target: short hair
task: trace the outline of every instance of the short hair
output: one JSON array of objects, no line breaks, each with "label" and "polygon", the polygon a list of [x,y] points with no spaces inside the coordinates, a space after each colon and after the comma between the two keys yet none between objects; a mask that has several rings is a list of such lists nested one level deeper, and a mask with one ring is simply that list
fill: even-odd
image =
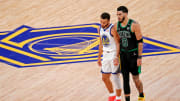
[{"label": "short hair", "polygon": [[110,20],[110,14],[106,12],[105,12],[101,14],[101,18],[103,19],[107,19]]},{"label": "short hair", "polygon": [[117,8],[117,11],[122,11],[124,13],[128,13],[128,10],[126,6],[121,6]]}]

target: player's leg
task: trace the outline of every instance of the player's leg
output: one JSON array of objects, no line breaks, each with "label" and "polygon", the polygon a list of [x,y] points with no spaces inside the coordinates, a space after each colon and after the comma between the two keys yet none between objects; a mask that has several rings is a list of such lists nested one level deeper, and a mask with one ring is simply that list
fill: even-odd
[{"label": "player's leg", "polygon": [[130,101],[130,90],[129,77],[129,73],[127,59],[126,55],[128,54],[121,52],[120,56],[121,64],[121,69],[123,80],[123,87],[125,95],[125,97],[126,101]]},{"label": "player's leg", "polygon": [[139,77],[139,75],[133,75],[133,80],[135,84],[137,89],[138,89],[139,95],[140,97],[144,97],[143,92],[143,85]]},{"label": "player's leg", "polygon": [[130,68],[131,71],[133,80],[137,89],[139,93],[139,100],[137,101],[144,101],[145,100],[143,90],[143,85],[139,77],[139,76],[141,72],[141,66],[137,66],[137,56],[132,56],[130,62],[131,65],[130,66],[131,70]]},{"label": "player's leg", "polygon": [[114,92],[113,89],[112,83],[110,79],[111,74],[109,73],[105,74],[107,73],[103,73],[102,75],[102,79],[105,84],[106,88],[108,89],[109,93],[113,93]]},{"label": "player's leg", "polygon": [[112,83],[110,79],[111,74],[109,73],[102,73],[102,79],[109,93],[109,101],[114,101],[115,97],[116,97],[113,89]]},{"label": "player's leg", "polygon": [[143,84],[139,77],[139,74],[135,75],[133,75],[133,80],[137,89],[139,93],[138,101],[145,101],[145,96],[143,90]]},{"label": "player's leg", "polygon": [[114,83],[114,86],[116,90],[116,101],[121,101],[121,90],[122,92],[121,87],[121,82],[119,76],[119,74],[112,74],[112,79]]},{"label": "player's leg", "polygon": [[[120,73],[121,66],[119,65],[114,65],[114,61],[112,60],[111,64],[112,74],[112,78],[114,85],[115,90],[116,88],[116,100],[114,101],[121,101],[121,90],[122,92],[121,87]],[[115,53],[114,52],[114,57],[116,57]]]},{"label": "player's leg", "polygon": [[130,101],[130,90],[129,77],[129,72],[127,71],[122,71],[123,79],[123,85],[125,96],[126,101]]},{"label": "player's leg", "polygon": [[103,58],[101,71],[102,75],[102,79],[109,93],[109,101],[114,101],[115,97],[116,97],[115,94],[114,90],[113,89],[112,83],[110,79],[111,73],[112,73],[111,66],[111,60],[109,60],[108,56],[110,55],[108,54],[103,54]]}]

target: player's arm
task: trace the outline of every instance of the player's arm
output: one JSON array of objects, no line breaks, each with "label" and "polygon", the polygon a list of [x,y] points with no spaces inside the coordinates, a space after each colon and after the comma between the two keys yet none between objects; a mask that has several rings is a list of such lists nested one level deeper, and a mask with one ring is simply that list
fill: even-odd
[{"label": "player's arm", "polygon": [[143,37],[141,32],[140,25],[136,22],[133,23],[133,28],[135,33],[138,45],[138,58],[139,60],[137,64],[139,67],[141,65],[141,61],[143,48]]},{"label": "player's arm", "polygon": [[101,65],[101,56],[103,52],[103,47],[100,35],[99,29],[98,27],[99,40],[99,51],[98,58],[98,62],[97,62],[100,67]]},{"label": "player's arm", "polygon": [[[111,34],[112,34],[116,44],[116,58],[114,58],[113,62],[114,60],[114,64],[115,66],[119,65],[119,58],[120,48],[120,44],[119,39],[120,39],[118,34],[117,31],[117,26],[113,26],[113,28],[111,30]],[[115,23],[115,25],[116,25],[116,24]]]},{"label": "player's arm", "polygon": [[116,44],[116,54],[117,52],[116,57],[120,58],[119,57],[120,49],[120,40],[119,42],[120,38],[117,32],[117,24],[115,24],[111,30],[111,34],[112,34]]}]

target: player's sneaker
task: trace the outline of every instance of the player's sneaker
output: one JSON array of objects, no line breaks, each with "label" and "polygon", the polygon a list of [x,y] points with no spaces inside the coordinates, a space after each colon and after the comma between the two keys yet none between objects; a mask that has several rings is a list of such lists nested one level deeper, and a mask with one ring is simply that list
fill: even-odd
[{"label": "player's sneaker", "polygon": [[116,96],[109,96],[108,101],[115,101]]},{"label": "player's sneaker", "polygon": [[144,97],[140,97],[139,95],[138,100],[139,101],[145,101],[145,94]]}]

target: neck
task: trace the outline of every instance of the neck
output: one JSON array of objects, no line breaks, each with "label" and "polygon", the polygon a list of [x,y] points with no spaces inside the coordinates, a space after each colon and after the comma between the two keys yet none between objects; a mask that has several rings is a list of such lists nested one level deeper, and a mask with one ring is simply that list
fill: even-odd
[{"label": "neck", "polygon": [[126,26],[128,22],[128,20],[130,19],[126,18],[125,19],[121,24],[122,26]]}]

